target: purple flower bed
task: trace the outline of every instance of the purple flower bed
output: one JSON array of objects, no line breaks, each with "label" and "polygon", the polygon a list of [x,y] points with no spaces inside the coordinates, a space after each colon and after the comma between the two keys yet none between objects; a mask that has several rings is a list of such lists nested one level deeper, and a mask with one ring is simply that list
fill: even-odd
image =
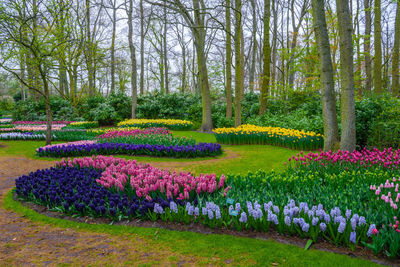
[{"label": "purple flower bed", "polygon": [[[130,218],[134,216],[141,216],[153,210],[155,203],[164,208],[169,207],[169,201],[160,198],[151,200],[141,199],[134,196],[130,197],[124,194],[114,193],[97,183],[96,180],[101,177],[102,170],[90,168],[68,167],[62,167],[60,168],[54,168],[38,170],[27,175],[19,177],[16,181],[16,193],[23,199],[37,203],[67,214],[72,214],[87,215],[95,217],[126,218]],[[183,205],[183,202],[177,201],[178,205]]]},{"label": "purple flower bed", "polygon": [[102,143],[100,144],[71,144],[53,147],[44,148],[40,148],[36,151],[39,156],[52,157],[88,156],[95,155],[111,155],[115,154],[130,155],[144,155],[160,157],[191,158],[221,155],[222,152],[220,144],[210,143],[200,143],[196,145],[182,146],[171,146],[157,145],[139,144],[139,145],[123,143]]}]

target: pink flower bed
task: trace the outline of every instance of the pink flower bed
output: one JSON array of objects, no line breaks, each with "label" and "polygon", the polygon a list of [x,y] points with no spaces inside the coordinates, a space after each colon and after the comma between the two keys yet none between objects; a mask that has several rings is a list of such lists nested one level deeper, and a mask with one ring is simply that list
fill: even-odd
[{"label": "pink flower bed", "polygon": [[[377,195],[377,200],[381,200],[390,205],[390,207],[397,211],[400,199],[399,187],[400,177],[397,181],[395,177],[393,177],[392,181],[386,180],[385,184],[380,184],[379,186],[373,185],[370,186],[370,190],[376,191],[375,192],[376,197]],[[381,192],[386,190],[386,194]]]},{"label": "pink flower bed", "polygon": [[[47,127],[46,125],[17,125],[13,128],[16,130],[32,132],[33,131],[46,131]],[[58,131],[62,129],[62,128],[66,126],[66,124],[53,124],[52,126],[52,130]]]},{"label": "pink flower bed", "polygon": [[302,152],[296,156],[289,158],[289,161],[293,160],[300,164],[306,165],[311,163],[316,162],[324,166],[331,164],[338,164],[340,165],[348,163],[353,164],[351,165],[357,164],[364,167],[381,166],[387,168],[398,168],[400,163],[400,149],[395,150],[391,148],[385,149],[381,151],[377,148],[371,149],[373,150],[364,149],[361,151],[352,151],[354,152],[345,151],[331,152],[333,151],[315,153],[311,152],[307,154],[303,154]]},{"label": "pink flower bed", "polygon": [[[81,141],[77,141],[64,143],[49,145],[47,145],[43,147],[40,148],[45,149],[57,147],[60,147],[72,145],[78,145],[93,144],[98,142],[95,140],[83,140]],[[39,148],[37,148],[36,150],[38,153],[39,149]]]},{"label": "pink flower bed", "polygon": [[[14,121],[13,124],[16,125],[38,125],[45,124],[48,122],[44,121]],[[65,124],[67,125],[75,121],[53,121],[52,124]]]},{"label": "pink flower bed", "polygon": [[[104,170],[100,179],[95,180],[105,188],[114,188],[121,191],[126,190],[133,190],[137,197],[151,200],[150,194],[154,193],[159,194],[166,195],[167,199],[172,198],[180,200],[186,199],[189,200],[191,195],[206,193],[210,194],[224,188],[225,178],[223,174],[218,180],[215,174],[202,174],[199,176],[194,176],[190,173],[181,172],[181,173],[171,172],[153,167],[148,164],[137,163],[135,160],[128,160],[104,156],[78,158],[72,159],[64,159],[58,163],[58,166],[79,166],[80,168],[89,167]],[[225,193],[230,188],[225,188]]]},{"label": "pink flower bed", "polygon": [[122,130],[124,129],[107,132],[103,134],[98,136],[97,138],[101,139],[112,138],[128,136],[142,135],[155,134],[159,134],[166,135],[171,134],[169,130],[165,128],[147,128],[145,129],[144,129],[124,130]]}]

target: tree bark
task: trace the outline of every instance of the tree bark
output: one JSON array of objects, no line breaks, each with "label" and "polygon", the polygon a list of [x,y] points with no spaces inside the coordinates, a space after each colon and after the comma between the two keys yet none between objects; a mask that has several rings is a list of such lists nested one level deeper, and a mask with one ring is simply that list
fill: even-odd
[{"label": "tree bark", "polygon": [[113,93],[115,92],[115,49],[116,29],[116,12],[116,0],[111,0],[112,4],[112,31],[111,48],[110,46],[111,54],[111,60],[110,64],[111,76],[111,86],[110,90],[112,94]]},{"label": "tree bark", "polygon": [[354,80],[353,61],[352,23],[348,0],[336,0],[336,4],[338,20],[340,55],[340,67],[341,89],[341,139],[340,146],[341,150],[353,151],[356,146],[355,110]]},{"label": "tree bark", "polygon": [[392,69],[392,94],[395,98],[399,96],[400,86],[400,71],[399,67],[400,47],[400,3],[398,0],[397,2],[396,16],[395,23],[395,33],[393,50]]},{"label": "tree bark", "polygon": [[231,4],[230,0],[226,0],[225,12],[226,28],[226,83],[226,100],[227,104],[226,109],[226,118],[231,120],[232,116],[232,71],[231,67],[232,63],[232,56],[231,27]]},{"label": "tree bark", "polygon": [[236,127],[241,125],[241,103],[242,71],[241,48],[241,9],[242,5],[241,0],[235,0],[235,32],[234,43],[235,65],[235,125]]},{"label": "tree bark", "polygon": [[93,59],[93,44],[91,39],[90,22],[90,0],[85,0],[86,8],[86,49],[87,55],[86,55],[88,74],[88,91],[89,95],[94,95],[95,90],[94,87],[95,87],[94,80]]},{"label": "tree bark", "polygon": [[366,77],[365,88],[368,93],[372,92],[371,91],[372,85],[372,73],[371,52],[371,42],[370,44],[371,34],[372,23],[371,12],[371,6],[370,1],[372,0],[364,0],[365,20],[364,46],[365,62],[365,69]]},{"label": "tree bark", "polygon": [[260,106],[259,115],[264,114],[267,108],[267,100],[269,88],[270,78],[271,51],[269,41],[269,35],[270,13],[270,0],[264,0],[264,16],[263,21],[264,25],[264,29],[263,52],[263,70],[262,83],[260,99]]},{"label": "tree bark", "polygon": [[324,6],[324,0],[312,0],[312,9],[316,39],[319,53],[319,63],[321,79],[322,97],[322,103],[324,127],[324,151],[335,150],[338,148],[339,137],[336,110],[335,95],[334,88],[333,71],[329,39],[326,22]]},{"label": "tree bark", "polygon": [[381,71],[382,63],[382,51],[381,44],[382,40],[381,33],[382,29],[380,28],[382,27],[381,22],[381,0],[374,0],[374,11],[375,15],[374,20],[374,48],[375,52],[374,61],[374,89],[375,93],[380,94],[383,92],[382,87],[382,69]]},{"label": "tree bark", "polygon": [[250,0],[250,1],[252,8],[252,17],[253,15],[252,22],[253,22],[252,27],[252,55],[250,71],[249,76],[249,88],[250,92],[254,92],[254,88],[255,78],[254,80],[255,74],[255,65],[256,61],[257,45],[257,37],[256,39],[257,31],[257,25],[256,8],[256,4],[255,0]]},{"label": "tree bark", "polygon": [[145,36],[144,29],[144,19],[143,4],[143,0],[140,0],[140,4],[139,2],[140,8],[140,94],[143,95],[144,91],[144,40]]},{"label": "tree bark", "polygon": [[277,31],[278,13],[278,6],[276,2],[274,1],[272,1],[272,5],[273,19],[274,17],[273,24],[272,44],[272,62],[271,81],[271,87],[272,89],[275,88],[276,73],[277,53],[277,39],[278,35]]},{"label": "tree bark", "polygon": [[132,17],[133,9],[133,0],[129,0],[128,19],[128,33],[129,45],[131,61],[131,83],[132,103],[131,118],[134,119],[136,118],[137,98],[137,70],[136,53],[135,48],[133,42],[133,15]]},{"label": "tree bark", "polygon": [[164,61],[163,66],[164,64],[165,80],[165,91],[168,95],[169,91],[169,87],[168,68],[168,64],[167,45],[167,14],[166,7],[164,7],[164,21],[163,40],[163,55]]},{"label": "tree bark", "polygon": [[206,61],[205,44],[205,29],[204,18],[205,14],[204,12],[204,8],[200,8],[200,0],[193,0],[194,16],[194,21],[195,25],[191,28],[194,34],[197,60],[199,75],[199,80],[202,93],[202,122],[201,131],[206,132],[211,131],[213,127],[212,123],[211,110],[211,100]]}]

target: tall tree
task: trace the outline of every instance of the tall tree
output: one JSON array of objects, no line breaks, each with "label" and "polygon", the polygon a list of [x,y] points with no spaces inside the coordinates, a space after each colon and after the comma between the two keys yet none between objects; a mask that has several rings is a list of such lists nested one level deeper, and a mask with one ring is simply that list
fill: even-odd
[{"label": "tall tree", "polygon": [[164,62],[162,63],[164,67],[165,77],[165,91],[168,95],[169,91],[169,86],[168,67],[168,63],[167,44],[167,11],[166,6],[164,6],[163,27],[164,25],[163,32],[163,56]]},{"label": "tall tree", "polygon": [[324,0],[312,0],[312,11],[316,38],[319,55],[319,63],[322,94],[322,104],[324,127],[324,149],[325,151],[337,149],[339,141],[339,135],[336,108],[336,104],[334,88],[333,71],[330,47],[329,38],[325,15]]},{"label": "tall tree", "polygon": [[226,26],[225,24],[226,31],[225,29],[226,39],[226,71],[226,80],[225,84],[226,92],[226,99],[227,103],[226,110],[226,118],[231,120],[232,116],[232,66],[231,68],[232,62],[232,43],[231,38],[232,40],[231,33],[231,4],[230,0],[226,0],[225,7],[225,20]]},{"label": "tall tree", "polygon": [[255,74],[255,68],[257,49],[257,23],[256,6],[256,2],[255,0],[251,0],[250,2],[252,7],[252,45],[251,54],[252,52],[251,59],[251,63],[249,75],[249,86],[250,92],[254,92],[254,88],[255,78],[254,80]]},{"label": "tall tree", "polygon": [[371,14],[371,0],[364,0],[365,22],[364,42],[365,68],[365,73],[366,77],[365,88],[367,92],[371,92],[372,84],[372,73],[371,52],[371,42],[370,44],[371,36],[372,21]]},{"label": "tall tree", "polygon": [[399,95],[400,87],[400,71],[399,67],[400,49],[400,3],[398,0],[397,2],[396,16],[395,23],[395,33],[393,50],[392,69],[392,95],[396,97],[400,96]]},{"label": "tall tree", "polygon": [[143,4],[143,0],[140,0],[139,4],[140,10],[140,87],[140,94],[143,95],[144,91],[144,41],[145,37],[144,24],[144,15]]},{"label": "tall tree", "polygon": [[354,79],[353,62],[353,58],[352,23],[348,0],[336,0],[336,6],[337,12],[339,33],[340,59],[341,96],[341,128],[342,126],[340,148],[343,150],[354,151],[356,144],[355,111]]},{"label": "tall tree", "polygon": [[382,40],[381,9],[381,0],[374,0],[374,49],[375,53],[374,60],[374,91],[379,94],[383,92],[382,85],[382,51],[381,44]]},{"label": "tall tree", "polygon": [[110,64],[111,68],[110,67],[111,75],[111,86],[110,90],[112,94],[115,90],[115,63],[116,65],[115,58],[115,46],[116,34],[117,14],[117,5],[116,0],[110,0],[110,3],[112,11],[112,19],[111,17],[112,25],[112,34],[110,51],[111,53],[111,60]]},{"label": "tall tree", "polygon": [[132,107],[131,116],[133,119],[136,118],[137,98],[137,71],[136,52],[135,47],[133,43],[133,15],[132,17],[133,9],[133,0],[129,0],[128,15],[128,37],[131,61],[131,85],[132,103]]},{"label": "tall tree", "polygon": [[241,106],[242,84],[242,70],[241,47],[241,41],[242,29],[241,24],[242,0],[235,0],[235,30],[234,43],[235,65],[235,126],[241,125]]},{"label": "tall tree", "polygon": [[89,95],[94,95],[95,91],[95,77],[93,63],[93,43],[91,33],[91,29],[90,18],[91,14],[90,9],[90,0],[85,0],[86,22],[86,61],[88,73],[88,89]]},{"label": "tall tree", "polygon": [[271,52],[269,40],[270,8],[270,0],[264,0],[264,15],[263,20],[264,26],[263,35],[264,33],[263,44],[263,70],[262,83],[260,99],[260,107],[259,114],[264,114],[267,108],[267,100],[269,88],[270,80],[270,70],[271,56]]}]

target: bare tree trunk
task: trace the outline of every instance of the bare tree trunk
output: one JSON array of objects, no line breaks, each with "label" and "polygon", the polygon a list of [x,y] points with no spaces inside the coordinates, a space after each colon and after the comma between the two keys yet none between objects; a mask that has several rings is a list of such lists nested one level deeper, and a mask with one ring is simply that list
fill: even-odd
[{"label": "bare tree trunk", "polygon": [[129,45],[131,61],[131,85],[132,101],[132,105],[131,118],[135,119],[136,118],[137,98],[137,70],[136,53],[135,48],[133,42],[133,15],[132,17],[133,9],[133,0],[129,0],[128,19],[128,33]]},{"label": "bare tree trunk", "polygon": [[370,44],[371,34],[372,23],[371,12],[371,0],[364,0],[365,20],[364,46],[365,62],[365,67],[366,79],[365,88],[368,93],[372,92],[371,91],[372,85],[372,73],[371,52],[371,42]]},{"label": "bare tree trunk", "polygon": [[400,86],[400,71],[399,67],[400,47],[400,3],[398,0],[397,2],[396,16],[395,23],[395,33],[393,50],[392,69],[392,94],[395,98],[399,96]]},{"label": "bare tree trunk", "polygon": [[211,100],[209,84],[208,79],[208,74],[206,62],[205,45],[205,34],[204,8],[200,8],[200,0],[193,0],[194,16],[195,26],[191,29],[194,33],[195,42],[198,67],[200,84],[202,92],[202,122],[201,131],[207,132],[211,131],[213,127],[212,123],[211,110]]},{"label": "bare tree trunk", "polygon": [[226,19],[225,17],[226,23],[226,77],[226,99],[227,103],[226,110],[226,118],[231,120],[232,116],[232,72],[231,68],[232,62],[232,53],[231,48],[232,50],[231,33],[231,4],[230,0],[226,0],[226,12],[225,10]]},{"label": "bare tree trunk", "polygon": [[354,81],[353,62],[352,23],[348,0],[336,0],[340,45],[340,62],[341,68],[340,72],[341,80],[341,138],[340,146],[341,150],[354,151],[356,144],[355,111]]},{"label": "bare tree trunk", "polygon": [[382,27],[381,22],[381,0],[374,0],[374,14],[375,12],[374,21],[374,48],[375,52],[374,61],[374,91],[379,94],[382,93],[382,69],[381,71],[382,63],[382,51],[381,44],[382,40],[381,33],[382,29],[380,28]]},{"label": "bare tree trunk", "polygon": [[169,87],[168,68],[168,64],[167,45],[167,14],[166,7],[164,7],[164,22],[163,41],[163,46],[164,62],[165,80],[165,90],[168,95],[169,92]]},{"label": "bare tree trunk", "polygon": [[182,71],[182,76],[181,91],[183,94],[186,90],[186,58],[186,49],[185,44],[183,44],[182,49],[182,58],[183,62]]},{"label": "bare tree trunk", "polygon": [[324,122],[324,149],[325,151],[337,149],[339,140],[338,125],[336,112],[335,95],[334,89],[333,70],[332,63],[329,40],[325,16],[324,4],[324,0],[312,0],[312,9],[316,39],[319,52],[319,63],[321,79],[322,95],[323,120]]},{"label": "bare tree trunk", "polygon": [[90,22],[90,0],[85,0],[86,8],[86,42],[87,42],[86,46],[86,50],[87,54],[86,56],[88,73],[88,77],[89,95],[94,95],[94,86],[95,88],[94,81],[93,58],[93,44],[91,39]]},{"label": "bare tree trunk", "polygon": [[277,32],[278,12],[277,13],[278,7],[278,3],[275,2],[277,1],[272,1],[272,5],[273,19],[274,17],[273,23],[273,27],[272,46],[272,63],[271,82],[271,88],[275,88],[276,73],[277,61],[277,39],[278,35]]},{"label": "bare tree trunk", "polygon": [[359,97],[362,97],[362,87],[361,83],[362,79],[362,75],[361,68],[362,70],[361,63],[361,58],[360,39],[360,25],[359,21],[360,7],[360,0],[356,0],[357,8],[355,20],[356,36],[356,45],[357,57],[356,64],[355,83],[355,88],[357,89]]},{"label": "bare tree trunk", "polygon": [[242,5],[241,0],[234,0],[235,6],[235,32],[234,43],[235,65],[235,127],[241,125],[241,96],[242,76],[241,43],[241,9]]},{"label": "bare tree trunk", "polygon": [[250,71],[249,76],[249,86],[250,92],[254,92],[254,88],[255,78],[254,80],[255,74],[255,65],[256,61],[257,45],[257,37],[256,39],[257,31],[257,25],[256,8],[256,4],[255,0],[250,0],[250,1],[252,8],[252,14],[253,18],[252,19],[253,23],[252,28],[252,55]]},{"label": "bare tree trunk", "polygon": [[140,45],[140,94],[143,95],[144,91],[144,40],[145,36],[144,29],[144,19],[143,4],[143,0],[140,0]]},{"label": "bare tree trunk", "polygon": [[116,22],[117,24],[116,17],[116,10],[117,12],[116,5],[116,0],[112,0],[111,3],[112,1],[112,31],[111,48],[110,46],[111,54],[111,60],[110,64],[111,76],[111,89],[110,87],[111,93],[114,93],[115,89],[115,49],[116,29]]},{"label": "bare tree trunk", "polygon": [[270,11],[270,0],[264,0],[264,16],[263,20],[264,24],[264,29],[263,52],[263,72],[261,92],[260,99],[260,106],[259,115],[264,114],[267,108],[267,100],[269,88],[270,78],[270,69],[271,55],[271,51],[269,41],[269,33]]}]

